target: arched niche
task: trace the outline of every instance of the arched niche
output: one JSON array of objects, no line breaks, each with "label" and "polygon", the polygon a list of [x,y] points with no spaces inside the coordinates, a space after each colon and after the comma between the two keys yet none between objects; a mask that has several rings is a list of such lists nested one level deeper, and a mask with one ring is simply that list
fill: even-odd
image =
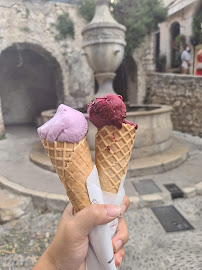
[{"label": "arched niche", "polygon": [[62,71],[58,62],[49,52],[39,45],[28,43],[15,43],[3,50],[0,56],[0,93],[2,104],[2,109],[4,121],[6,125],[17,124],[31,124],[36,123],[40,116],[41,111],[55,108],[61,100],[63,89]]}]

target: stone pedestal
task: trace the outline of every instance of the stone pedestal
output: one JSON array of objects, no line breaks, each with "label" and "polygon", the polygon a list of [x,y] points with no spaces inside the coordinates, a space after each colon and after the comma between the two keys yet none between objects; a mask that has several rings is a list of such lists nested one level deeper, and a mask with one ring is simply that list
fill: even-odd
[{"label": "stone pedestal", "polygon": [[1,97],[0,99],[0,140],[5,134],[5,129],[3,120],[3,116],[1,106]]}]

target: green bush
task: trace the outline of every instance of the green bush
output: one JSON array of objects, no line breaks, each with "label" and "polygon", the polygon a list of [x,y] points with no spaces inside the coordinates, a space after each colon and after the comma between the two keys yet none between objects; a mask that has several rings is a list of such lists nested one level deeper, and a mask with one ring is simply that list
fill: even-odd
[{"label": "green bush", "polygon": [[79,7],[79,9],[78,7],[80,13],[88,22],[91,21],[95,13],[95,7],[94,0],[83,0],[81,5]]},{"label": "green bush", "polygon": [[68,13],[64,13],[64,14],[58,16],[56,24],[54,25],[58,33],[55,37],[56,40],[64,40],[69,36],[73,38],[74,38],[75,33],[74,28],[74,24],[70,17]]},{"label": "green bush", "polygon": [[0,140],[2,140],[6,139],[6,135],[4,134],[0,136]]},{"label": "green bush", "polygon": [[198,7],[197,5],[196,11],[193,16],[192,26],[192,30],[193,34],[190,39],[190,40],[194,46],[195,45],[202,44],[202,32],[201,28],[202,20],[202,0],[199,0],[198,3]]}]

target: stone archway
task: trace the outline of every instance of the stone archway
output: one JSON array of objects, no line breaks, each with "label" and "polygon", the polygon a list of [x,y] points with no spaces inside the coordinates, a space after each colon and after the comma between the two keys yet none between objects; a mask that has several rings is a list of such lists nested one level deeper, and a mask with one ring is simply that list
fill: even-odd
[{"label": "stone archway", "polygon": [[25,124],[36,123],[40,115],[41,111],[55,108],[60,101],[63,93],[63,87],[62,72],[59,64],[55,58],[49,52],[39,45],[28,43],[15,43],[3,50],[0,56],[0,94],[2,105],[3,118],[6,125],[15,124]]},{"label": "stone archway", "polygon": [[179,55],[180,52],[176,49],[174,47],[174,43],[175,39],[179,34],[180,36],[180,24],[177,22],[175,22],[171,24],[170,31],[170,35],[171,39],[170,37],[171,42],[170,47],[171,45],[171,68],[174,68],[178,66],[178,60],[177,62]]}]

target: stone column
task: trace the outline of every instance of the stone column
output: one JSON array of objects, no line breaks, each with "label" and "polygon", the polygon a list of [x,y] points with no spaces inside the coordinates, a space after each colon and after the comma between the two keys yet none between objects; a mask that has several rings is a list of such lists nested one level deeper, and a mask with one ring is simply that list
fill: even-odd
[{"label": "stone column", "polygon": [[0,139],[3,138],[4,134],[5,136],[5,129],[4,124],[2,111],[1,106],[1,97],[0,99]]}]

